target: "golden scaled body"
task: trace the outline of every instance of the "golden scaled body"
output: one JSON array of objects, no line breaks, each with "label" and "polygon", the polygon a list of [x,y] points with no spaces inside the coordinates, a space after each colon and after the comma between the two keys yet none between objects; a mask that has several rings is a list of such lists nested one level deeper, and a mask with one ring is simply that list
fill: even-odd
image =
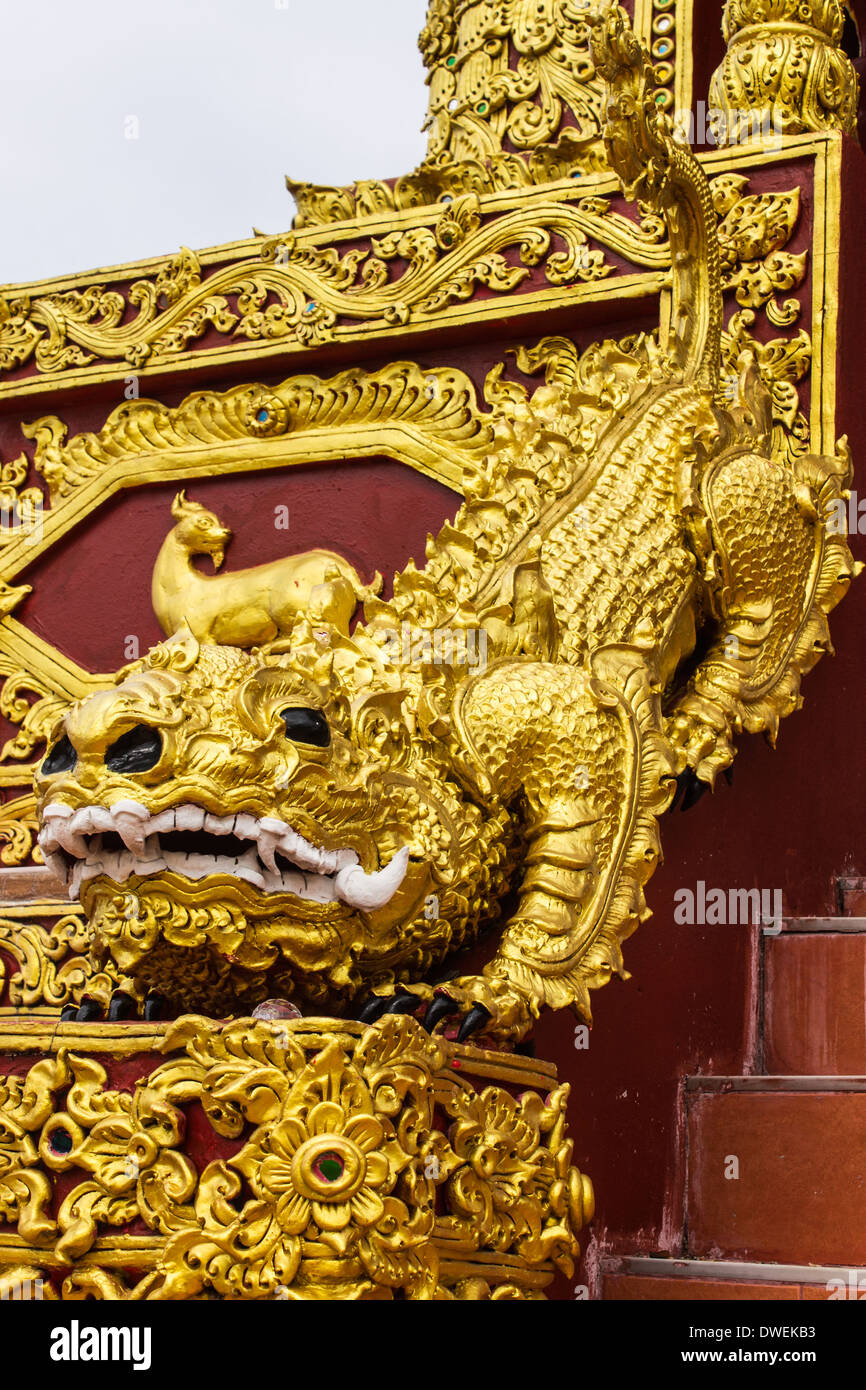
[{"label": "golden scaled body", "polygon": [[[352,637],[321,608],[299,613],[286,636],[245,652],[181,633],[119,676],[115,689],[86,699],[67,716],[39,776],[45,851],[82,897],[92,923],[95,966],[136,996],[157,987],[183,1009],[247,1007],[277,991],[332,1008],[400,987],[430,1000],[429,970],[499,917],[506,892],[518,903],[486,968],[448,984],[453,1003],[500,1040],[523,1038],[542,1007],[570,1005],[589,1018],[589,991],[623,969],[620,945],[646,913],[643,887],[659,856],[657,821],[683,772],[710,783],[732,761],[735,736],[743,729],[775,735],[779,719],[797,706],[800,679],[828,644],[827,617],[854,572],[845,540],[829,525],[849,480],[848,454],[824,460],[780,444],[756,356],[722,333],[722,267],[713,195],[691,152],[675,141],[653,95],[639,47],[614,7],[594,29],[595,60],[609,90],[607,152],[627,191],[667,220],[674,264],[669,334],[601,344],[579,357],[568,340],[550,339],[517,359],[525,371],[545,370],[546,383],[532,394],[494,374],[500,409],[492,450],[464,479],[465,505],[429,547],[427,568],[398,575],[390,601],[369,597]],[[729,402],[718,386],[723,352],[734,353],[739,386]]]}]

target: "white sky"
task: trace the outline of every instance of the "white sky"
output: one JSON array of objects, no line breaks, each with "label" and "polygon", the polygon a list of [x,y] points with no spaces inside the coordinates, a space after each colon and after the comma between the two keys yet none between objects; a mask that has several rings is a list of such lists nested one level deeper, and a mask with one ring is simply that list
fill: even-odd
[{"label": "white sky", "polygon": [[[282,176],[328,184],[409,173],[423,159],[427,143],[420,131],[428,100],[417,43],[427,10],[426,0],[0,0],[0,48],[3,64],[0,116],[0,282],[7,284],[173,252],[183,245],[199,249],[250,235],[253,225],[273,233],[288,229],[294,209]],[[130,115],[138,118],[139,138],[126,138]]]}]

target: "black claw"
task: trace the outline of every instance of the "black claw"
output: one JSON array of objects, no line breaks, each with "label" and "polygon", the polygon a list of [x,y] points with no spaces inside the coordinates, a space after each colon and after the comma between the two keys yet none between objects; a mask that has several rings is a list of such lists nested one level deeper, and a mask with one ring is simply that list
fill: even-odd
[{"label": "black claw", "polygon": [[72,1004],[64,1007],[61,1012],[60,1018],[62,1022],[68,1022],[77,1020],[78,1008],[76,1005]]},{"label": "black claw", "polygon": [[457,1043],[462,1043],[485,1025],[491,1019],[491,1013],[483,1006],[476,1003],[462,1021],[456,1039]]},{"label": "black claw", "polygon": [[458,977],[459,973],[458,969],[452,969],[445,973],[438,975],[429,981],[434,990],[438,990],[439,987],[446,985]]},{"label": "black claw", "polygon": [[384,1014],[406,1014],[413,1013],[419,1006],[421,1002],[417,996],[409,993],[397,993],[388,1001]]},{"label": "black claw", "polygon": [[130,996],[122,992],[116,992],[110,999],[107,1017],[108,1022],[116,1022],[135,1017],[137,1012],[136,1001]]},{"label": "black claw", "polygon": [[358,1020],[365,1025],[369,1025],[377,1021],[385,1011],[390,1001],[388,996],[382,996],[372,995],[358,1014]]},{"label": "black claw", "polygon": [[87,1022],[101,1020],[103,1013],[103,1007],[95,1000],[84,996],[76,1014],[76,1021],[83,1022]]},{"label": "black claw", "polygon": [[444,993],[437,993],[428,1006],[423,1021],[423,1026],[428,1032],[432,1032],[437,1023],[444,1017],[450,1016],[459,1011],[459,1004],[451,997]]},{"label": "black claw", "polygon": [[708,789],[708,784],[700,780],[692,769],[688,769],[689,781],[686,787],[681,806],[682,812],[687,812],[700,802]]},{"label": "black claw", "polygon": [[161,994],[155,993],[151,993],[145,1000],[143,1012],[144,1021],[149,1022],[159,1021],[166,1007],[166,1000]]},{"label": "black claw", "polygon": [[671,812],[675,811],[681,801],[689,781],[691,770],[687,769],[677,776],[675,793],[668,809]]}]

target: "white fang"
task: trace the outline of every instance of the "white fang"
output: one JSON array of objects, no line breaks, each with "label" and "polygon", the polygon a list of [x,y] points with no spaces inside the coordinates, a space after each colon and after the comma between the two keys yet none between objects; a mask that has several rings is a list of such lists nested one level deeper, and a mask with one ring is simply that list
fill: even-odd
[{"label": "white fang", "polygon": [[[310,843],[287,823],[268,816],[260,819],[246,813],[218,818],[188,803],[151,815],[142,804],[125,799],[107,807],[97,806],[75,810],[60,802],[46,806],[38,839],[47,864],[67,883],[70,898],[76,898],[83,883],[103,875],[122,885],[133,876],[148,877],[167,869],[194,881],[220,875],[242,880],[268,893],[288,893],[319,904],[340,901],[358,911],[372,912],[386,905],[401,886],[408,867],[409,849],[403,847],[381,871],[367,874],[361,866],[354,849],[325,850]],[[205,852],[174,849],[169,838],[175,832],[208,834],[214,850]],[[232,835],[246,846],[242,851],[228,846],[219,854],[219,839]],[[106,847],[104,837],[112,833],[120,838],[122,847]]]}]

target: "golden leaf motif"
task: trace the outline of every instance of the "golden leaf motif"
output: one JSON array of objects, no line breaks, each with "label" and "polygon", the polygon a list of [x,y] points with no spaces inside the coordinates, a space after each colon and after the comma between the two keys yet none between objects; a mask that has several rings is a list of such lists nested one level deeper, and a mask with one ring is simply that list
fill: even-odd
[{"label": "golden leaf motif", "polygon": [[81,913],[71,910],[61,914],[51,927],[29,920],[0,919],[0,946],[18,964],[18,971],[9,978],[9,1002],[13,1007],[26,1009],[36,1006],[47,1006],[59,1009],[72,1002],[77,1002],[94,973],[85,955],[90,942],[90,931]]},{"label": "golden leaf motif", "polygon": [[[26,1076],[0,1078],[0,1212],[37,1253],[50,1245],[73,1269],[63,1286],[62,1297],[129,1298],[126,1281],[93,1267],[89,1251],[113,1229],[121,1249],[127,1224],[140,1218],[159,1239],[150,1274],[138,1282],[139,1296],[161,1299],[208,1297],[275,1298],[361,1297],[399,1289],[413,1299],[521,1296],[549,1281],[555,1264],[570,1270],[578,1228],[591,1216],[591,1186],[569,1166],[570,1147],[563,1137],[565,1087],[545,1095],[526,1089],[519,1101],[491,1084],[480,1095],[471,1089],[471,1061],[456,1081],[450,1046],[431,1039],[412,1019],[388,1018],[367,1031],[354,1024],[329,1033],[327,1023],[264,1024],[240,1019],[226,1025],[188,1016],[171,1028],[161,1047],[168,1058],[130,1093],[111,1088],[101,1062],[67,1051],[32,1066]],[[199,1101],[216,1133],[244,1138],[234,1156],[209,1162],[199,1175],[184,1150],[184,1108]],[[508,1265],[496,1272],[488,1259],[484,1292],[439,1272],[443,1249],[463,1251],[462,1269],[478,1251],[510,1256]],[[47,1213],[57,1176],[81,1171],[85,1175],[67,1191],[54,1219]],[[433,1118],[439,1105],[458,1122],[451,1141]],[[436,1217],[434,1195],[439,1189],[447,1215]],[[129,1246],[128,1267],[137,1268],[135,1249]],[[490,1053],[492,1072],[504,1066]]]},{"label": "golden leaf motif", "polygon": [[[219,266],[205,275],[193,253],[185,250],[148,280],[135,281],[124,296],[100,285],[0,305],[0,370],[10,370],[33,360],[40,372],[56,373],[98,361],[124,363],[137,367],[175,360],[210,328],[233,340],[282,341],[302,347],[337,339],[361,325],[380,328],[429,318],[451,304],[471,297],[480,285],[502,294],[513,290],[549,255],[553,236],[563,239],[567,252],[553,255],[545,277],[551,286],[595,279],[604,257],[598,248],[585,264],[582,249],[590,238],[641,265],[660,267],[665,261],[658,228],[645,229],[618,215],[590,213],[564,200],[497,213],[482,223],[476,192],[468,191],[455,207],[446,207],[430,228],[424,224],[341,253],[337,247],[310,245],[291,233],[261,241],[257,256]],[[407,262],[391,279],[385,263],[399,258]],[[502,252],[514,249],[522,265],[507,267]]]}]

